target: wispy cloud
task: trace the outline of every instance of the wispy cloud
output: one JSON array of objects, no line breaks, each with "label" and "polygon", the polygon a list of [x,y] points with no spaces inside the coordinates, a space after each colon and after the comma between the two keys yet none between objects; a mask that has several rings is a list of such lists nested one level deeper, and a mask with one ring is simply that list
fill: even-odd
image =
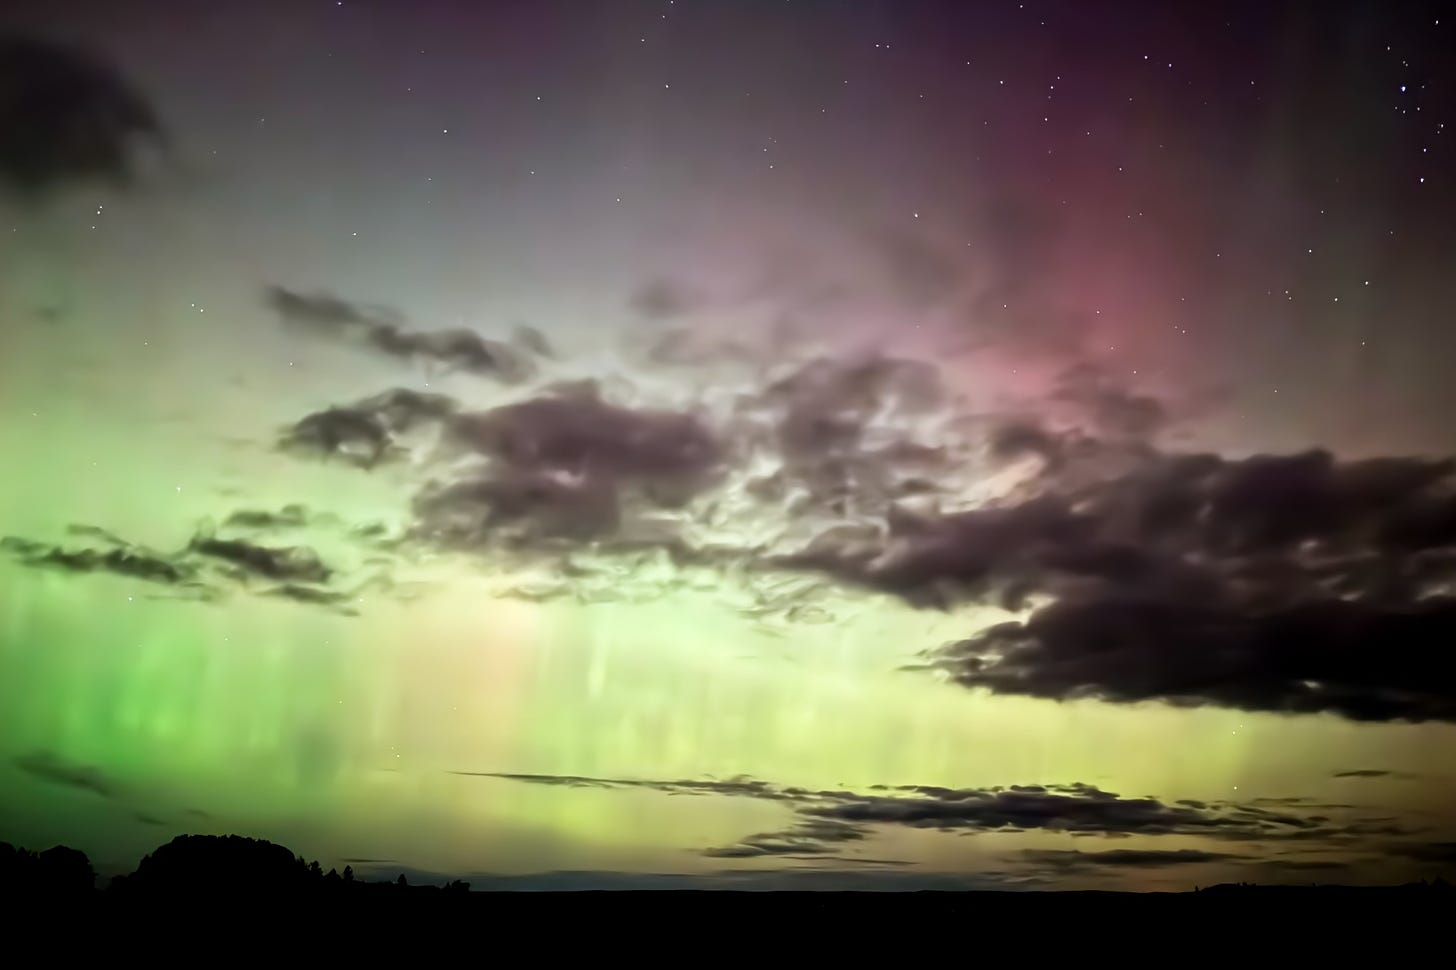
[{"label": "wispy cloud", "polygon": [[794,823],[782,829],[752,834],[733,844],[703,850],[708,857],[745,859],[771,856],[801,858],[838,856],[844,847],[866,841],[878,831],[905,828],[970,834],[992,832],[1021,833],[1037,831],[1108,837],[1194,837],[1247,845],[1245,853],[1186,848],[1163,850],[1123,849],[1094,852],[1048,851],[1031,859],[1044,868],[1156,868],[1205,862],[1233,862],[1259,858],[1247,852],[1266,846],[1302,843],[1345,849],[1407,832],[1401,826],[1350,819],[1339,820],[1297,809],[1274,810],[1247,803],[1192,801],[1167,802],[1150,796],[1130,798],[1083,783],[955,789],[936,786],[881,786],[868,792],[782,787],[752,778],[688,780],[629,779],[585,776],[456,771],[460,775],[576,789],[622,790],[643,789],[665,793],[749,798],[781,803],[794,814]]},{"label": "wispy cloud", "polygon": [[1247,856],[1185,848],[1172,850],[1120,849],[1090,852],[1063,850],[1024,850],[1019,857],[1034,867],[1049,869],[1058,874],[1113,868],[1155,869],[1212,863],[1222,863],[1245,860]]},{"label": "wispy cloud", "polygon": [[537,369],[533,356],[551,356],[550,346],[538,331],[518,327],[511,343],[487,339],[466,328],[422,332],[404,327],[404,316],[389,308],[357,305],[326,293],[307,294],[272,285],[264,293],[265,304],[287,325],[313,334],[348,341],[364,349],[405,362],[423,362],[512,384],[523,382],[534,375]]},{"label": "wispy cloud", "polygon": [[[355,612],[347,604],[358,598],[361,587],[380,585],[367,579],[349,589],[333,585],[338,572],[307,545],[265,545],[243,537],[221,537],[208,530],[193,537],[185,547],[167,555],[132,545],[118,537],[93,527],[73,527],[72,533],[103,539],[104,547],[70,548],[18,537],[0,537],[0,549],[24,566],[69,574],[110,573],[174,591],[173,595],[206,602],[218,602],[234,590],[281,598],[347,615]],[[282,525],[264,526],[265,514],[250,510],[231,527],[254,531]]]},{"label": "wispy cloud", "polygon": [[120,785],[98,767],[72,762],[49,751],[40,750],[14,757],[13,763],[30,776],[53,785],[84,791],[107,799],[116,798],[120,793]]},{"label": "wispy cloud", "polygon": [[1374,779],[1411,780],[1417,778],[1417,775],[1411,773],[1391,770],[1373,769],[1340,770],[1333,773],[1330,777],[1348,779]]}]

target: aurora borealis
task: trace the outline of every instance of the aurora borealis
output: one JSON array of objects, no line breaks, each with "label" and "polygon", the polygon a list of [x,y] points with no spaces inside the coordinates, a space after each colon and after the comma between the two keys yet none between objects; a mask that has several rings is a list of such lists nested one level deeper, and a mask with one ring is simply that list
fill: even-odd
[{"label": "aurora borealis", "polygon": [[105,874],[183,831],[268,837],[335,866],[500,887],[1005,888],[1185,889],[1221,881],[1386,883],[1447,872],[1456,858],[1456,507],[1453,108],[1456,17],[1437,3],[671,2],[11,2],[0,30],[95,52],[146,96],[165,137],[136,139],[132,179],[110,183],[52,167],[0,197],[0,840],[81,847]]}]

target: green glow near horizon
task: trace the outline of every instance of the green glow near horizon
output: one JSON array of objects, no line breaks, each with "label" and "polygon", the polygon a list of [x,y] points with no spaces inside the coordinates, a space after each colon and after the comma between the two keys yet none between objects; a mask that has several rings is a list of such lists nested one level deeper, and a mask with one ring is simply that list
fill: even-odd
[{"label": "green glow near horizon", "polygon": [[[687,852],[786,824],[775,806],[638,792],[569,792],[452,775],[451,771],[510,771],[675,779],[744,774],[795,785],[862,789],[881,782],[962,786],[1083,780],[1126,794],[1216,799],[1238,784],[1255,793],[1281,792],[1280,773],[1316,783],[1306,763],[1321,744],[1360,741],[1348,725],[1152,707],[1133,709],[972,696],[891,669],[927,624],[914,614],[801,638],[777,657],[751,654],[751,625],[712,617],[708,603],[556,608],[478,600],[468,592],[442,597],[421,612],[381,606],[358,620],[318,616],[280,602],[222,612],[204,605],[132,601],[98,621],[96,599],[135,587],[103,576],[83,585],[6,570],[11,610],[0,660],[5,686],[0,718],[8,756],[40,748],[103,770],[125,788],[124,803],[181,829],[198,827],[178,811],[198,807],[224,830],[288,830],[300,815],[335,819],[337,833],[318,854],[412,856],[447,865],[461,851],[484,867],[513,872],[540,866],[539,843],[557,844],[564,860],[580,856],[627,869],[688,871],[719,866]],[[928,860],[939,858],[926,833],[890,833],[870,854],[918,847]],[[1387,728],[1389,751],[1423,728]],[[389,818],[432,818],[431,824],[391,830]],[[87,796],[60,789],[43,795],[40,805]],[[1030,842],[1064,844],[1067,837],[1040,836]],[[345,833],[371,845],[350,849]],[[139,841],[164,830],[144,826]]]}]

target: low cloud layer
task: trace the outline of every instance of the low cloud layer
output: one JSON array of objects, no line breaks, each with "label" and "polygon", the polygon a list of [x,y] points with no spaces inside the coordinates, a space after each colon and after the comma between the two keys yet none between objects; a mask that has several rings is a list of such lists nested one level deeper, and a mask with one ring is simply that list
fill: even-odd
[{"label": "low cloud layer", "polygon": [[[792,813],[792,823],[780,829],[748,835],[735,844],[703,848],[705,857],[731,859],[785,858],[809,861],[828,858],[858,861],[851,851],[881,832],[902,828],[966,834],[1043,832],[1102,839],[1147,838],[1204,839],[1230,848],[1198,848],[1023,851],[1022,865],[1054,874],[1112,869],[1153,869],[1209,863],[1232,863],[1294,868],[1298,862],[1270,854],[1294,844],[1306,852],[1364,847],[1385,852],[1392,846],[1416,859],[1442,851],[1412,838],[1416,833],[1386,819],[1366,819],[1344,813],[1333,816],[1299,798],[1283,799],[1277,809],[1254,802],[1165,801],[1151,796],[1128,797],[1082,783],[1059,785],[1020,785],[954,789],[938,786],[878,786],[867,792],[782,787],[752,778],[665,780],[457,771],[456,775],[572,789],[644,790],[676,795],[743,798],[779,803]],[[1308,860],[1322,868],[1328,861]]]},{"label": "low cloud layer", "polygon": [[233,592],[245,592],[323,607],[348,616],[356,613],[351,604],[358,599],[358,590],[338,587],[339,571],[324,562],[316,550],[304,544],[277,545],[252,539],[249,532],[268,532],[302,527],[309,517],[303,506],[292,505],[277,511],[244,509],[228,517],[220,533],[207,525],[181,549],[166,554],[138,546],[95,526],[79,525],[70,528],[71,535],[101,541],[100,545],[76,547],[11,536],[0,537],[0,550],[23,566],[69,574],[108,573],[166,589],[171,597],[216,602]]},{"label": "low cloud layer", "polygon": [[1144,850],[1117,849],[1095,852],[1086,852],[1062,850],[1026,850],[1021,857],[1036,867],[1048,868],[1061,875],[1090,872],[1110,868],[1153,869],[1244,860],[1246,856],[1192,849],[1162,850]]},{"label": "low cloud layer", "polygon": [[1419,776],[1406,772],[1381,769],[1356,769],[1339,771],[1332,773],[1331,777],[1338,779],[1348,779],[1352,778],[1369,779],[1412,780]]},{"label": "low cloud layer", "polygon": [[770,857],[801,858],[835,855],[843,843],[852,843],[864,840],[867,834],[864,828],[853,824],[822,819],[807,819],[786,830],[753,834],[732,845],[705,849],[701,854],[709,858],[740,859]]}]

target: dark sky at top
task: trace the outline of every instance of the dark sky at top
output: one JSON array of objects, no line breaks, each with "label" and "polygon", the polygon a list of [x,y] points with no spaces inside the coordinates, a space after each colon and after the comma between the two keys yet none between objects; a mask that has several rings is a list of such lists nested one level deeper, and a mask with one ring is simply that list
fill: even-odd
[{"label": "dark sky at top", "polygon": [[[178,163],[209,195],[197,203],[243,259],[267,265],[260,252],[318,253],[302,285],[324,285],[446,316],[472,303],[491,274],[561,292],[588,273],[622,273],[651,258],[684,262],[656,272],[704,277],[720,288],[744,261],[841,244],[873,251],[912,303],[936,303],[941,327],[980,335],[999,331],[1166,373],[1165,381],[1240,385],[1241,415],[1278,433],[1368,449],[1444,446],[1434,415],[1452,404],[1441,364],[1452,350],[1446,319],[1453,247],[1449,70],[1443,58],[1453,28],[1435,3],[633,3],[188,3],[9,4],[7,20],[102,47],[151,91],[178,140]],[[883,314],[873,324],[892,342],[906,315]],[[1329,388],[1363,387],[1357,402]]]}]

